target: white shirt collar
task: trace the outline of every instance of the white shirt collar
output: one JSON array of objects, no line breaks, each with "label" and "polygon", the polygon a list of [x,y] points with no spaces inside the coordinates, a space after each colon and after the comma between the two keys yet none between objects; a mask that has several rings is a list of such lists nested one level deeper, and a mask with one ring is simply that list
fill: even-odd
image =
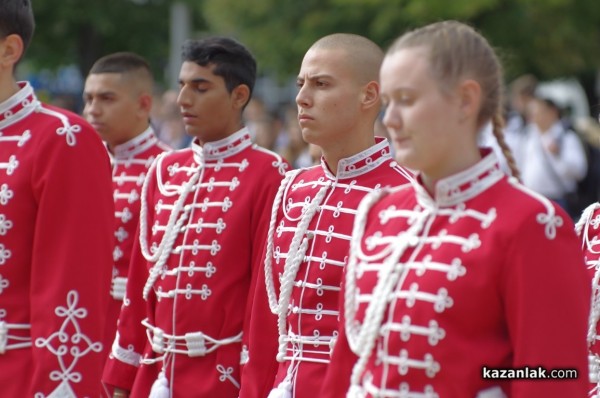
[{"label": "white shirt collar", "polygon": [[31,85],[27,82],[18,82],[20,89],[19,91],[0,104],[0,129],[1,129],[13,124],[27,116],[37,109],[41,105],[37,98]]},{"label": "white shirt collar", "polygon": [[482,149],[483,158],[474,165],[463,171],[438,181],[435,188],[435,196],[433,199],[422,184],[420,176],[415,180],[415,187],[417,194],[417,200],[424,205],[445,207],[454,206],[470,199],[478,195],[490,187],[503,178],[504,174],[501,170],[499,164],[496,154],[489,149]]},{"label": "white shirt collar", "polygon": [[194,140],[191,145],[194,155],[194,159],[198,164],[202,164],[206,161],[215,161],[226,158],[238,153],[252,145],[250,134],[247,128],[245,127],[233,134],[223,139],[216,141],[204,143],[204,145],[199,144],[198,140]]},{"label": "white shirt collar", "polygon": [[125,159],[130,158],[146,150],[157,143],[158,139],[157,139],[153,130],[151,126],[147,126],[149,127],[142,133],[130,140],[122,144],[115,146],[112,150],[112,155],[117,159]]},{"label": "white shirt collar", "polygon": [[382,137],[375,137],[376,144],[361,152],[350,157],[341,159],[338,163],[336,176],[331,172],[324,158],[321,158],[321,165],[327,177],[332,180],[339,179],[347,179],[356,177],[364,174],[374,169],[384,162],[391,160],[390,147],[388,140]]}]

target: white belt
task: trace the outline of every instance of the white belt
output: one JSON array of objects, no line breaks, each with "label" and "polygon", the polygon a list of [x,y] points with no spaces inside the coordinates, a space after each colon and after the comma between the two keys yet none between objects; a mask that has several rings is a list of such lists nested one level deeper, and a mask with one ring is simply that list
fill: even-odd
[{"label": "white belt", "polygon": [[112,297],[116,300],[120,300],[121,301],[124,299],[126,291],[127,278],[125,277],[114,277],[112,280],[111,292],[110,292]]},{"label": "white belt", "polygon": [[7,350],[11,350],[30,347],[32,346],[31,340],[31,336],[16,336],[8,334],[10,330],[31,330],[31,324],[13,324],[0,321],[0,354],[4,354]]},{"label": "white belt", "polygon": [[[290,343],[291,347],[287,346],[288,355],[283,356],[283,360],[302,361],[329,364],[331,355],[334,346],[337,339],[337,335],[329,336],[315,336],[297,335],[289,331],[289,334],[280,337],[280,341]],[[309,347],[314,347],[310,349]]]},{"label": "white belt", "polygon": [[164,333],[161,329],[150,324],[145,319],[141,322],[147,329],[147,335],[152,347],[153,351],[159,354],[171,353],[188,355],[190,357],[201,357],[214,351],[221,346],[236,343],[242,342],[242,332],[234,336],[222,339],[215,339],[201,332],[191,332],[184,335],[171,335]]}]

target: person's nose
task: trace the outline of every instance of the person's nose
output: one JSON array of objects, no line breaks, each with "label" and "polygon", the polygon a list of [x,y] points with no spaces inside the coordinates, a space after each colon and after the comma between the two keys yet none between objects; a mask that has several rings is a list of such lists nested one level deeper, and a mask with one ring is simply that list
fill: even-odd
[{"label": "person's nose", "polygon": [[312,102],[308,86],[305,84],[300,87],[298,93],[296,97],[296,104],[298,105],[299,109],[302,108],[307,108],[311,106]]},{"label": "person's nose", "polygon": [[190,106],[191,104],[191,94],[186,86],[182,86],[180,90],[176,101],[178,106],[181,108],[186,108]]},{"label": "person's nose", "polygon": [[390,104],[385,109],[382,121],[386,128],[393,130],[400,130],[402,127],[402,118],[400,113],[397,108]]},{"label": "person's nose", "polygon": [[97,100],[93,99],[89,99],[86,103],[83,110],[84,116],[98,116],[100,113],[101,109]]}]

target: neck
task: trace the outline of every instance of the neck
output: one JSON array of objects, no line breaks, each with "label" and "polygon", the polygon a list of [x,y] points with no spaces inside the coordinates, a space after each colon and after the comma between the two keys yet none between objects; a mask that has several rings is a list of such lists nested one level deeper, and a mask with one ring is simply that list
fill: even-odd
[{"label": "neck", "polygon": [[441,180],[461,172],[473,166],[480,161],[482,157],[478,147],[474,145],[472,149],[453,158],[457,160],[445,165],[441,165],[438,167],[438,171],[432,170],[422,171],[421,176],[423,184],[429,193],[433,196],[435,195],[435,190],[437,183]]},{"label": "neck", "polygon": [[110,152],[113,153],[115,147],[126,143],[132,140],[142,134],[148,129],[149,125],[150,124],[146,123],[142,125],[140,125],[131,131],[135,131],[135,133],[126,136],[122,136],[120,140],[113,141],[109,142],[107,140],[107,145]]},{"label": "neck", "polygon": [[4,102],[19,91],[19,87],[16,81],[12,75],[8,75],[0,78],[0,103]]},{"label": "neck", "polygon": [[203,144],[219,141],[227,138],[231,136],[241,130],[245,126],[241,122],[232,124],[218,136],[214,136],[203,138],[205,137],[197,136],[195,137],[200,145],[203,146],[205,145]]}]

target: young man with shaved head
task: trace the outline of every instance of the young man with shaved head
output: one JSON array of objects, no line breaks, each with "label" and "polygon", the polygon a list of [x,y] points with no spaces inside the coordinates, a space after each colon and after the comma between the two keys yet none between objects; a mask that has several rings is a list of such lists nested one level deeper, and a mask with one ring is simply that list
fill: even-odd
[{"label": "young man with shaved head", "polygon": [[136,242],[135,234],[138,224],[140,207],[139,200],[144,179],[148,169],[156,157],[165,150],[169,150],[168,146],[158,140],[150,124],[150,111],[152,106],[153,78],[149,65],[145,59],[138,55],[130,52],[120,52],[104,56],[95,62],[86,79],[83,96],[85,104],[84,115],[105,142],[110,156],[112,165],[113,199],[115,203],[114,248],[112,254],[113,259],[112,268],[111,296],[105,336],[105,346],[110,347],[115,337],[117,322],[120,310],[124,298],[131,251]]},{"label": "young man with shaved head", "polygon": [[351,34],[333,34],[318,40],[306,53],[297,79],[298,91],[296,99],[299,122],[304,140],[319,147],[322,153],[321,165],[288,172],[278,191],[272,210],[266,246],[263,277],[258,280],[251,317],[248,363],[244,366],[240,398],[314,398],[320,388],[336,338],[338,325],[340,284],[347,259],[354,218],[358,204],[366,194],[381,187],[401,185],[410,181],[411,174],[397,165],[391,157],[389,144],[384,138],[374,136],[374,124],[380,111],[378,75],[384,52],[374,43],[363,37]]}]

